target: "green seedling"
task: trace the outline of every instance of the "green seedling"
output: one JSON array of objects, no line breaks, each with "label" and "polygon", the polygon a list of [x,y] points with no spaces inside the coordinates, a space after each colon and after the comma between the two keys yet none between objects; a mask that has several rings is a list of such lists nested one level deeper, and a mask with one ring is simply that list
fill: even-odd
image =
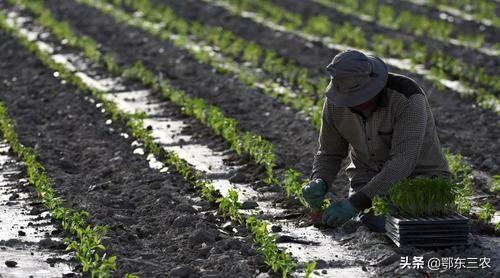
[{"label": "green seedling", "polygon": [[382,197],[378,195],[376,195],[372,200],[372,206],[369,208],[364,210],[365,213],[373,212],[376,216],[382,215],[386,215],[392,212],[389,206],[390,199],[389,201],[387,197]]},{"label": "green seedling", "polygon": [[243,222],[243,218],[239,212],[241,205],[238,200],[238,193],[234,189],[230,189],[227,196],[218,198],[215,202],[219,204],[219,210],[222,214],[224,218],[225,217],[229,216],[230,217],[232,221],[237,221],[235,222],[241,223]]},{"label": "green seedling", "polygon": [[255,240],[260,246],[258,250],[264,255],[266,264],[268,264],[274,272],[280,271],[283,277],[287,277],[288,273],[289,273],[298,265],[294,260],[289,253],[286,253],[278,249],[276,242],[276,236],[269,233],[268,228],[266,223],[253,217],[249,217],[246,221],[247,225],[254,235],[255,236]]},{"label": "green seedling", "polygon": [[498,193],[500,190],[500,175],[494,175],[492,178],[491,186],[490,191],[493,193]]},{"label": "green seedling", "polygon": [[305,277],[308,278],[309,278],[315,269],[316,267],[316,263],[317,265],[316,261],[314,261],[309,263],[308,263],[305,270]]},{"label": "green seedling", "polygon": [[292,169],[288,169],[286,172],[285,177],[283,181],[282,187],[284,188],[286,193],[288,197],[294,196],[298,198],[301,203],[306,207],[307,203],[303,197],[302,194],[302,189],[308,182],[309,181],[302,178],[302,174]]},{"label": "green seedling", "polygon": [[455,211],[455,186],[451,180],[439,177],[435,178],[422,178],[418,177],[416,178],[406,179],[393,185],[389,192],[391,202],[399,212],[400,214],[412,217],[435,216],[447,215]]},{"label": "green seedling", "polygon": [[487,223],[491,221],[496,211],[494,206],[490,203],[488,202],[481,206],[480,214],[479,215],[479,219]]}]

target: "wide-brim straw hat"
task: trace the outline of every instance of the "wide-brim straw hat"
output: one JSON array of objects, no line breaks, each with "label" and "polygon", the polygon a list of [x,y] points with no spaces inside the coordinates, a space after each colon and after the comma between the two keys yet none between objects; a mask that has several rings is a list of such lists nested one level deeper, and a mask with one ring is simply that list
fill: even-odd
[{"label": "wide-brim straw hat", "polygon": [[331,80],[327,88],[327,97],[335,106],[342,107],[351,107],[359,105],[371,99],[381,92],[385,86],[388,78],[388,69],[385,63],[378,57],[370,55],[366,55],[359,51],[350,49],[337,54],[332,61],[327,67],[327,71],[331,76]]}]

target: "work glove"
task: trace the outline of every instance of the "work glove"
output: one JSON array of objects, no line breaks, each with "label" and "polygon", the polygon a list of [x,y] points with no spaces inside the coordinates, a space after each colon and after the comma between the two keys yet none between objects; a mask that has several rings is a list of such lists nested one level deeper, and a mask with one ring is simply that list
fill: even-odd
[{"label": "work glove", "polygon": [[350,201],[346,199],[335,202],[332,204],[323,212],[322,221],[326,225],[334,227],[335,226],[339,226],[343,224],[352,218],[356,216],[358,212],[356,208],[354,208]]},{"label": "work glove", "polygon": [[322,179],[318,178],[312,181],[302,189],[302,194],[304,198],[311,208],[317,210],[321,209],[325,196],[327,190],[326,189],[326,185],[325,183]]}]

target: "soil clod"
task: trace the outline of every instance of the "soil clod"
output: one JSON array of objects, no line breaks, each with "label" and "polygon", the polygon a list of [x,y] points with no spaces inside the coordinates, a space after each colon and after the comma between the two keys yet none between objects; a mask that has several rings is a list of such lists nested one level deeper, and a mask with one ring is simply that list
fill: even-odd
[{"label": "soil clod", "polygon": [[17,262],[12,260],[7,260],[6,262],[5,260],[5,265],[10,268],[16,267],[17,266]]}]

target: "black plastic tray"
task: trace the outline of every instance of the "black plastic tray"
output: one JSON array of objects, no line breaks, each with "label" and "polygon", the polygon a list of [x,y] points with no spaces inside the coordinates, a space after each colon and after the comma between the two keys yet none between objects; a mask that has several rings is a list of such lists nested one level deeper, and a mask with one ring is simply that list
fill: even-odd
[{"label": "black plastic tray", "polygon": [[391,231],[387,233],[389,233],[393,235],[393,236],[397,238],[412,239],[422,239],[426,238],[439,239],[444,238],[442,239],[455,238],[459,238],[468,237],[468,233],[450,233],[430,234],[413,234],[415,235],[400,234],[396,232]]},{"label": "black plastic tray", "polygon": [[426,225],[449,224],[467,224],[469,219],[459,214],[454,214],[449,216],[429,217],[409,218],[402,216],[395,216],[389,215],[386,217],[386,221],[397,224],[402,225]]},{"label": "black plastic tray", "polygon": [[459,245],[467,245],[469,236],[468,218],[458,214],[440,217],[427,217],[411,218],[399,216],[394,216],[390,215],[386,216],[386,235],[398,246],[435,247],[439,247]]},{"label": "black plastic tray", "polygon": [[397,238],[396,238],[390,234],[386,235],[399,247],[413,246],[414,247],[446,247],[453,246],[468,245],[468,237],[467,240],[462,239],[455,241],[430,241],[426,239],[407,241],[402,241]]},{"label": "black plastic tray", "polygon": [[402,234],[412,234],[416,233],[421,234],[446,233],[448,232],[453,233],[469,233],[469,225],[465,224],[454,225],[450,224],[442,225],[443,224],[438,225],[434,225],[416,226],[412,225],[402,226],[390,222],[386,222],[385,226],[389,226],[390,229],[397,231]]}]

